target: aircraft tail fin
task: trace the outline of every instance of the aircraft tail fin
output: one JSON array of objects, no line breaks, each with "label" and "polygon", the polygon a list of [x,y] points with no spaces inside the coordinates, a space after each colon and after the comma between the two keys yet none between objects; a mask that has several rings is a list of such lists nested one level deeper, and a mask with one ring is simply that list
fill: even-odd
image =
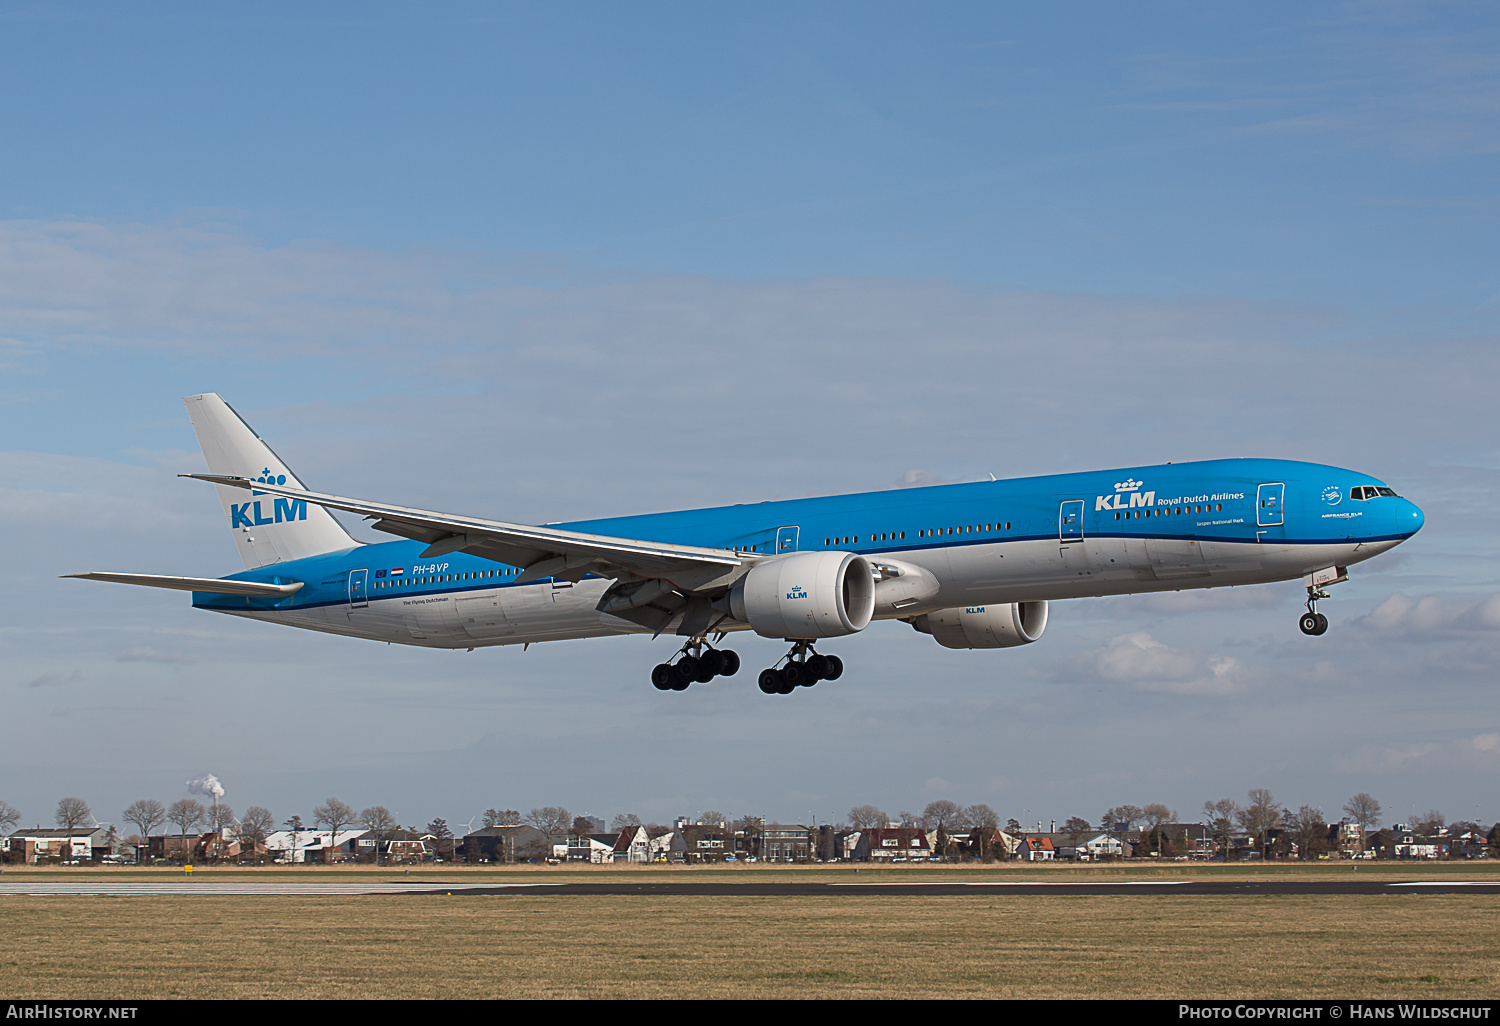
[{"label": "aircraft tail fin", "polygon": [[[359,545],[325,508],[295,498],[275,496],[223,486],[216,487],[246,569],[352,548]],[[240,416],[218,394],[208,393],[183,399],[211,473],[267,481],[306,491],[305,486]]]}]

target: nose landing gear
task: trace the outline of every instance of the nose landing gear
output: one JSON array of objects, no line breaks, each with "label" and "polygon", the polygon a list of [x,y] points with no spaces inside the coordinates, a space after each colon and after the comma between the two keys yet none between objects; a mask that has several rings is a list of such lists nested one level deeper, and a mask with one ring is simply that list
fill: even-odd
[{"label": "nose landing gear", "polygon": [[1329,624],[1328,618],[1317,611],[1317,601],[1328,598],[1330,594],[1323,588],[1348,580],[1347,569],[1335,566],[1308,575],[1304,578],[1307,592],[1307,610],[1299,619],[1299,628],[1304,635],[1319,636],[1327,632]]},{"label": "nose landing gear", "polygon": [[763,671],[759,676],[758,685],[764,694],[790,694],[798,687],[811,687],[821,680],[837,680],[843,673],[843,661],[837,656],[824,656],[813,651],[812,641],[793,641],[793,648],[785,658],[787,664],[779,669],[774,666]]},{"label": "nose landing gear", "polygon": [[705,639],[700,637],[688,641],[680,651],[680,658],[674,663],[662,663],[653,668],[651,676],[653,685],[659,690],[684,691],[693,683],[707,683],[718,676],[732,676],[740,669],[740,657],[733,650],[720,650],[712,648]]}]

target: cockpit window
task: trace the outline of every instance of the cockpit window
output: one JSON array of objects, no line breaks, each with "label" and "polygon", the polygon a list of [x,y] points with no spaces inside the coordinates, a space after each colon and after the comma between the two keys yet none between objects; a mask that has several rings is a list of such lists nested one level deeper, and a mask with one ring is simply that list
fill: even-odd
[{"label": "cockpit window", "polygon": [[1378,496],[1385,497],[1398,497],[1396,492],[1388,487],[1366,486],[1356,486],[1350,489],[1350,497],[1354,500],[1363,500],[1372,499]]},{"label": "cockpit window", "polygon": [[1375,490],[1380,496],[1397,497],[1397,493],[1393,489],[1386,487],[1380,487]]}]

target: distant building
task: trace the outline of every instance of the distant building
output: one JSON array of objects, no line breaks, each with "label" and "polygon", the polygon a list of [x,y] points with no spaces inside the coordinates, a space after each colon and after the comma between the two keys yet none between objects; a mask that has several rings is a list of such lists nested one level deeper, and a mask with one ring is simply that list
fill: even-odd
[{"label": "distant building", "polygon": [[913,827],[887,827],[883,828],[871,828],[846,835],[844,843],[844,857],[853,861],[900,861],[927,860],[933,857],[931,842],[925,829]]},{"label": "distant building", "polygon": [[462,838],[460,856],[468,861],[484,861],[494,863],[524,862],[545,857],[551,853],[551,843],[546,834],[534,827],[527,825],[489,826],[472,832]]},{"label": "distant building", "polygon": [[94,861],[111,853],[111,832],[109,827],[77,827],[73,830],[36,828],[16,831],[9,835],[10,851],[21,853],[23,862],[32,863],[56,857],[65,860],[79,860]]},{"label": "distant building", "polygon": [[[355,855],[358,849],[357,840],[368,835],[369,831],[362,827],[357,829],[341,830],[336,835],[326,830],[277,831],[266,838],[265,847],[278,861],[297,863],[321,861],[331,854],[334,859],[346,858]],[[332,852],[324,853],[331,848]]]},{"label": "distant building", "polygon": [[813,854],[811,832],[807,826],[800,824],[785,824],[775,823],[765,825],[762,829],[759,842],[760,857],[767,861],[788,861],[801,862],[810,860]]}]

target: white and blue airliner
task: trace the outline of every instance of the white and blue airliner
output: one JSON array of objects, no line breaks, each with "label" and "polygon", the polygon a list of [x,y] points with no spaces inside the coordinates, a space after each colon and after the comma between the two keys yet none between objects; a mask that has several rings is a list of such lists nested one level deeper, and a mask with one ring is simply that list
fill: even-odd
[{"label": "white and blue airliner", "polygon": [[[782,694],[840,676],[843,662],[813,649],[817,642],[857,634],[877,619],[899,619],[948,649],[1006,648],[1040,639],[1053,600],[1302,580],[1308,593],[1302,633],[1324,634],[1329,620],[1315,608],[1326,586],[1347,580],[1347,567],[1391,549],[1422,528],[1423,511],[1373,476],[1337,467],[1274,459],[1229,459],[799,499],[535,526],[420,510],[310,491],[226,402],[211,392],[185,400],[210,473],[183,475],[214,483],[246,569],[218,580],[93,571],[72,577],[190,591],[196,608],[372,640],[438,648],[467,648],[642,633],[686,638],[678,655],[651,672],[655,687],[672,691],[738,672],[738,654],[716,647],[729,633],[747,630],[791,644],[790,652],[758,677],[762,691]],[[360,515],[399,540],[366,545],[351,537],[329,511]]]}]

